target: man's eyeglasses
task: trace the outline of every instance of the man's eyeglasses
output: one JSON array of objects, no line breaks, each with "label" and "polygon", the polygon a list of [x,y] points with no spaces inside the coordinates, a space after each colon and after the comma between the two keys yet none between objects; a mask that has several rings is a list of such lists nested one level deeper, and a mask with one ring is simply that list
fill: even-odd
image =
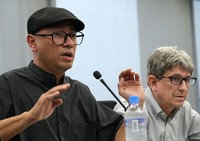
[{"label": "man's eyeglasses", "polygon": [[196,80],[196,78],[194,77],[188,77],[184,78],[176,76],[164,77],[166,76],[159,76],[158,78],[162,79],[163,78],[169,78],[171,82],[171,84],[177,85],[181,85],[183,81],[184,80],[187,86],[191,86],[195,84]]},{"label": "man's eyeglasses", "polygon": [[51,34],[33,34],[36,36],[51,36],[52,38],[53,44],[60,46],[61,46],[66,42],[67,38],[67,37],[71,37],[69,38],[73,41],[74,45],[80,45],[82,43],[84,35],[82,32],[78,32],[67,34],[66,32],[62,31],[57,31],[59,32],[54,32]]}]

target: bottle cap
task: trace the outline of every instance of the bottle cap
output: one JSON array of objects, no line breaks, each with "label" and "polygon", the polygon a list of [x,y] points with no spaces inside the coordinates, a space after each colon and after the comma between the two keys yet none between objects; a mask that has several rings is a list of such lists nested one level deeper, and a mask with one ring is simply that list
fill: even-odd
[{"label": "bottle cap", "polygon": [[135,103],[139,103],[139,96],[130,96],[129,99],[130,104]]}]

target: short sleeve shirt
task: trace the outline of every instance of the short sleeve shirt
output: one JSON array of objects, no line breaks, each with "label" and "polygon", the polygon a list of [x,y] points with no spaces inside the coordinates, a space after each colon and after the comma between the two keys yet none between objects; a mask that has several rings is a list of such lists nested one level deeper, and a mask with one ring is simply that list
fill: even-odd
[{"label": "short sleeve shirt", "polygon": [[[60,96],[63,100],[63,104],[55,109],[53,113],[50,117],[46,119],[36,123],[26,129],[11,140],[12,141],[110,141],[114,140],[115,135],[123,120],[123,117],[115,112],[111,109],[97,102],[86,85],[76,80],[74,80],[67,76],[63,76],[63,83],[70,83],[70,89],[62,92]],[[37,101],[41,95],[56,85],[56,80],[55,76],[46,72],[39,68],[32,62],[28,65],[30,66],[10,71],[1,75],[0,78],[0,120],[13,116],[18,115],[22,113],[31,109]]]}]

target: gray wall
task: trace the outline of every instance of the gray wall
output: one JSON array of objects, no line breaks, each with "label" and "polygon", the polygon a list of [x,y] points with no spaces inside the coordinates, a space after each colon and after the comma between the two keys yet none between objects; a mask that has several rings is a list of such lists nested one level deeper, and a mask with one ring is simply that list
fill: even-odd
[{"label": "gray wall", "polygon": [[26,23],[27,19],[30,15],[34,11],[39,8],[44,7],[48,5],[48,2],[45,0],[0,0],[0,53],[0,73],[2,73],[11,69],[20,67],[24,66],[28,64],[32,57],[31,53],[26,41],[26,37],[27,33],[26,28]]},{"label": "gray wall", "polygon": [[[194,33],[195,37],[194,39],[195,43],[195,47],[196,61],[197,62],[196,67],[198,71],[197,70],[198,82],[197,80],[198,94],[200,98],[199,90],[200,92],[200,55],[199,57],[200,49],[200,0],[194,0],[193,5],[194,21],[194,31],[195,35]],[[198,99],[198,104],[199,102],[199,97]]]},{"label": "gray wall", "polygon": [[[192,0],[138,0],[138,15],[139,21],[138,26],[139,24],[139,40],[141,60],[141,66],[142,80],[144,85],[146,85],[146,64],[148,57],[152,51],[156,48],[160,46],[171,45],[175,45],[184,50],[190,55],[196,64],[195,58],[196,59],[194,51],[195,51],[195,47],[193,41],[194,38],[192,16]],[[197,91],[197,85],[191,87],[189,92],[188,99],[192,105],[193,109],[199,110],[199,99]],[[196,72],[194,75],[195,76]]]}]

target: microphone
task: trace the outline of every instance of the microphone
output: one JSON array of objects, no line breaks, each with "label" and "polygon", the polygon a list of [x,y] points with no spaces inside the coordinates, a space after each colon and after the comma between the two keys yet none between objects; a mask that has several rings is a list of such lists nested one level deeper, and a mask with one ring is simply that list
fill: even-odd
[{"label": "microphone", "polygon": [[[101,78],[102,76],[101,73],[99,71],[96,71],[93,74],[96,79],[100,79],[100,80],[102,83],[110,92],[121,105],[124,108],[125,112],[127,108],[125,107],[125,105],[120,101],[120,99],[114,94],[114,92],[110,89],[110,87],[106,84],[106,82],[103,80],[103,78]],[[101,79],[100,78],[101,78]]]}]

